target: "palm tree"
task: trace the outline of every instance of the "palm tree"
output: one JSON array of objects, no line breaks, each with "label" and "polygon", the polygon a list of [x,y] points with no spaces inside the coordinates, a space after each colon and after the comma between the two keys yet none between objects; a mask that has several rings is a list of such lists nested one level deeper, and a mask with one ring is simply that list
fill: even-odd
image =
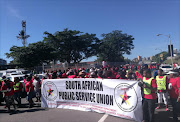
[{"label": "palm tree", "polygon": [[21,39],[22,41],[23,46],[25,47],[26,43],[26,39],[31,36],[29,35],[25,35],[27,34],[23,31],[25,30],[21,30],[19,34],[19,36],[17,36],[17,39]]}]

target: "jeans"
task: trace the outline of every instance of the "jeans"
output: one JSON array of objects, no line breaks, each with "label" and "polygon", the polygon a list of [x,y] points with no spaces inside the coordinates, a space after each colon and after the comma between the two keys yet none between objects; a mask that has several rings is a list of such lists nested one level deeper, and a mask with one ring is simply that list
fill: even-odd
[{"label": "jeans", "polygon": [[18,106],[22,105],[21,104],[21,92],[14,92],[14,99],[18,102]]},{"label": "jeans", "polygon": [[3,95],[1,91],[0,94],[0,105],[1,103],[2,101],[3,103]]},{"label": "jeans", "polygon": [[145,120],[147,122],[154,122],[154,116],[155,106],[156,100],[152,99],[148,99],[144,98],[143,103],[143,120]]},{"label": "jeans", "polygon": [[177,103],[177,99],[173,98],[170,98],[171,103],[173,108],[173,118],[174,120],[178,120],[178,116],[177,118],[178,114],[177,116],[178,110],[179,109],[178,106],[179,108],[178,104],[180,104],[180,103]]}]

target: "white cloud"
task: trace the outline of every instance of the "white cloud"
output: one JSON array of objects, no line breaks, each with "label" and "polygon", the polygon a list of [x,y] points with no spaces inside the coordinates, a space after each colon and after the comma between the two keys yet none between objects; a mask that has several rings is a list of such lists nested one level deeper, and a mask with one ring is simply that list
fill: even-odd
[{"label": "white cloud", "polygon": [[21,16],[18,10],[9,5],[8,4],[7,9],[10,14],[11,15],[17,18],[22,20],[23,18],[23,16]]}]

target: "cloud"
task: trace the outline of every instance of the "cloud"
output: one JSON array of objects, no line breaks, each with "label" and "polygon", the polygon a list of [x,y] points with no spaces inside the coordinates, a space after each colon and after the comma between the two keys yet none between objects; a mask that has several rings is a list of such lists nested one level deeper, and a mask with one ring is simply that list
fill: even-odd
[{"label": "cloud", "polygon": [[23,15],[22,17],[16,8],[15,10],[11,5],[10,7],[8,4],[7,9],[10,14],[11,15],[17,18],[22,20],[23,19]]}]

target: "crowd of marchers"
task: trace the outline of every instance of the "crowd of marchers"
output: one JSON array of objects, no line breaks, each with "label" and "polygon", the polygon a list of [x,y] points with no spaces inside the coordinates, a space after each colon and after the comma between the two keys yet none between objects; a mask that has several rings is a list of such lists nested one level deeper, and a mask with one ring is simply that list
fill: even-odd
[{"label": "crowd of marchers", "polygon": [[[161,109],[163,101],[165,105],[166,111],[169,111],[169,105],[170,103],[173,108],[172,112],[174,121],[178,121],[178,113],[180,108],[178,108],[180,101],[180,74],[179,69],[170,71],[165,73],[162,69],[159,68],[159,65],[147,66],[149,65],[130,65],[112,66],[103,66],[99,68],[83,68],[75,69],[69,68],[62,72],[62,70],[49,72],[49,71],[42,71],[43,76],[41,80],[37,75],[26,75],[24,81],[24,85],[20,82],[18,78],[15,78],[14,81],[11,81],[4,76],[0,83],[0,102],[5,101],[5,108],[8,108],[8,112],[10,112],[11,114],[10,105],[13,105],[15,112],[17,107],[21,107],[21,103],[22,91],[25,91],[27,95],[27,99],[30,109],[35,104],[33,100],[34,96],[36,98],[36,102],[40,102],[41,92],[41,86],[44,79],[52,79],[75,78],[89,78],[112,79],[118,79],[133,80],[137,80],[140,87],[141,87],[143,112],[143,122],[152,122],[155,120],[154,113],[155,109]],[[169,96],[171,102],[169,103],[168,96]]]}]

